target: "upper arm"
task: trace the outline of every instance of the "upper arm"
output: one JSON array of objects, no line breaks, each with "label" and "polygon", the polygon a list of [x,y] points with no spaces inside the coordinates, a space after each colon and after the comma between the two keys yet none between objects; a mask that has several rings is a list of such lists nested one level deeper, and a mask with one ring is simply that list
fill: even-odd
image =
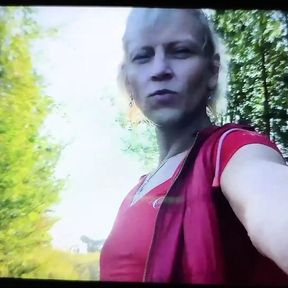
[{"label": "upper arm", "polygon": [[273,149],[262,144],[250,144],[244,146],[234,153],[224,169],[220,179],[220,185],[222,191],[236,215],[245,227],[247,229],[252,220],[257,220],[252,211],[256,211],[255,207],[262,207],[263,211],[270,206],[275,205],[274,209],[281,201],[288,200],[288,191],[287,187],[288,173],[288,169],[280,153]]}]

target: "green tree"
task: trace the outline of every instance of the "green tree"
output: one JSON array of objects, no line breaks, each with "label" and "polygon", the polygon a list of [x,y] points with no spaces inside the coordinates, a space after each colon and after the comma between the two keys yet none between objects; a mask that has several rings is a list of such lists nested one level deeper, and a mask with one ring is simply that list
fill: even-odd
[{"label": "green tree", "polygon": [[21,277],[25,278],[36,279],[34,278],[43,279],[50,279],[73,280],[99,280],[99,261],[100,255],[99,251],[91,253],[83,254],[75,254],[54,249],[48,248],[36,248],[28,254],[26,254],[22,259],[26,267],[30,267],[29,272],[27,268],[27,272],[22,274]]},{"label": "green tree", "polygon": [[155,128],[148,120],[144,119],[135,123],[129,119],[124,113],[120,113],[116,119],[116,123],[122,127],[124,132],[122,139],[123,143],[123,147],[122,149],[125,153],[129,154],[140,162],[145,170],[149,171],[157,166],[158,157],[157,138],[156,140]]},{"label": "green tree", "polygon": [[240,10],[227,11],[217,10],[214,16],[214,20],[219,34],[224,38],[225,42],[228,47],[231,60],[230,67],[230,80],[228,92],[228,108],[226,120],[230,122],[236,122],[240,120],[244,120],[253,125],[258,130],[265,133],[278,144],[286,156],[288,155],[288,127],[287,123],[288,101],[288,87],[287,74],[288,70],[287,21],[287,15],[278,11],[260,11],[252,10],[248,11]]},{"label": "green tree", "polygon": [[52,99],[44,94],[39,75],[34,71],[30,53],[30,45],[33,39],[41,34],[41,30],[32,19],[31,9],[20,7],[0,7],[0,228],[0,276],[18,277],[31,272],[35,267],[30,265],[26,265],[25,258],[35,247],[44,247],[50,245],[50,237],[48,231],[55,220],[44,213],[50,206],[58,201],[58,195],[64,184],[53,176],[55,167],[60,151],[60,147],[49,140],[47,136],[41,135],[40,130],[47,115],[53,107]]}]

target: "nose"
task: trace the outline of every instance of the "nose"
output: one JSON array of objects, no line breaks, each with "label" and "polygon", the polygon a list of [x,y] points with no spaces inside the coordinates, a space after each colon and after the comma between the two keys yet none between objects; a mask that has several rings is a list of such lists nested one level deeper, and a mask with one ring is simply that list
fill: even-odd
[{"label": "nose", "polygon": [[172,77],[173,79],[173,72],[169,64],[169,63],[163,54],[164,53],[158,53],[160,54],[155,54],[152,68],[151,77],[152,81],[161,81],[170,80]]}]

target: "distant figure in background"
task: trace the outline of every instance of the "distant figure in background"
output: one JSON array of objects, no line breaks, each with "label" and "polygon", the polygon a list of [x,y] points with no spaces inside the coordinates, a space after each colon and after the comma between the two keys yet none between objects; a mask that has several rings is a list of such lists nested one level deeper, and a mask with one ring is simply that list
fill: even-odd
[{"label": "distant figure in background", "polygon": [[[131,101],[130,106],[138,108],[155,126],[159,150],[159,165],[155,170],[141,177],[138,184],[127,194],[120,208],[112,230],[103,247],[100,262],[100,281],[164,282],[208,284],[275,284],[288,283],[288,169],[278,148],[264,135],[257,133],[250,126],[237,124],[213,125],[207,113],[207,106],[214,114],[223,94],[217,93],[220,84],[219,75],[223,59],[218,47],[217,37],[202,10],[184,9],[164,9],[134,8],[129,15],[123,41],[125,55],[120,74]],[[121,172],[125,178],[125,168]]]},{"label": "distant figure in background", "polygon": [[[87,253],[91,253],[100,252],[100,251],[102,247],[102,240],[94,240],[84,235],[81,236],[81,241],[85,243],[87,246]],[[98,263],[94,263],[92,262],[91,264],[90,262],[88,267],[90,280],[99,280],[99,267]]]},{"label": "distant figure in background", "polygon": [[79,245],[74,245],[70,247],[70,252],[72,252],[74,254],[79,254],[80,250],[78,246]]},{"label": "distant figure in background", "polygon": [[100,251],[102,247],[103,241],[104,240],[94,240],[84,235],[82,236],[81,237],[81,241],[87,245],[87,250],[88,254],[89,252],[93,252]]}]

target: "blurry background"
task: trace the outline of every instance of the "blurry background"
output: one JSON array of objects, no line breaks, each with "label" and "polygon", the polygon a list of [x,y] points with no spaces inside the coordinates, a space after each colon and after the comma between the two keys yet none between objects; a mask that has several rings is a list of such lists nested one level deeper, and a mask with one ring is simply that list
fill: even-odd
[{"label": "blurry background", "polygon": [[[158,157],[153,127],[144,121],[133,123],[129,121],[116,80],[119,65],[122,58],[121,38],[129,8],[79,7],[0,7],[0,221],[0,277],[16,277],[97,280],[99,275],[98,263],[100,250],[111,229],[117,212],[123,198],[137,182],[138,178],[154,166]],[[230,122],[248,122],[276,142],[286,157],[288,156],[288,56],[288,17],[286,12],[280,11],[210,11],[209,15],[227,44],[230,61],[230,80],[227,93],[228,107],[227,113],[215,116],[214,121],[219,124]]]},{"label": "blurry background", "polygon": [[[62,218],[52,228],[53,242],[54,246],[65,250],[76,245],[81,245],[80,236],[84,234],[97,239],[105,239],[114,219],[121,200],[139,176],[140,165],[135,162],[129,160],[121,150],[121,137],[123,133],[120,126],[115,124],[115,120],[120,111],[114,105],[114,98],[123,96],[117,91],[116,75],[121,59],[121,36],[124,28],[125,18],[129,10],[124,8],[116,8],[46,7],[36,9],[35,19],[46,28],[56,28],[58,32],[52,37],[47,37],[34,42],[33,54],[39,58],[35,62],[36,69],[44,78],[46,86],[45,92],[58,104],[57,109],[46,118],[45,125],[46,131],[66,146],[56,168],[57,177],[70,177],[67,183],[68,187],[61,195],[62,200],[55,208],[55,212]],[[123,178],[123,167],[128,173]]]}]

